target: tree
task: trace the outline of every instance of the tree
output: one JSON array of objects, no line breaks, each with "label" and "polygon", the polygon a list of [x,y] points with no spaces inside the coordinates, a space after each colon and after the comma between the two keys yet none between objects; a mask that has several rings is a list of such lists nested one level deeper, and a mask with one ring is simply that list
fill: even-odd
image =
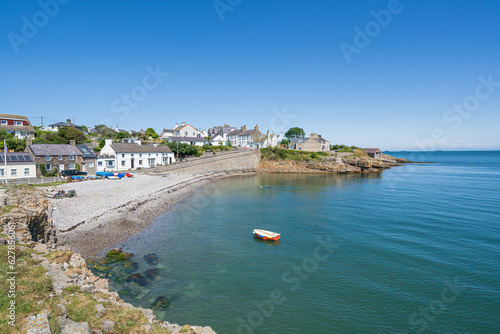
[{"label": "tree", "polygon": [[286,137],[289,138],[294,138],[301,137],[305,136],[305,133],[303,129],[298,127],[292,127],[294,128],[290,128],[285,134]]},{"label": "tree", "polygon": [[60,127],[58,130],[57,135],[61,138],[64,143],[69,143],[71,139],[72,140],[75,140],[77,144],[81,144],[85,142],[86,138],[85,134],[81,131],[73,127]]},{"label": "tree", "polygon": [[286,146],[288,148],[290,144],[290,140],[286,139],[283,139],[280,144],[281,145]]},{"label": "tree", "polygon": [[153,128],[149,128],[145,131],[145,135],[148,137],[154,138],[155,139],[159,137],[158,133],[157,135]]},{"label": "tree", "polygon": [[100,125],[95,125],[95,129],[98,134],[98,135],[102,136],[105,129],[107,129],[107,127],[103,124],[98,124]]},{"label": "tree", "polygon": [[118,138],[116,139],[119,139],[130,138],[130,134],[127,132],[121,131],[123,132],[119,132],[116,137]]}]

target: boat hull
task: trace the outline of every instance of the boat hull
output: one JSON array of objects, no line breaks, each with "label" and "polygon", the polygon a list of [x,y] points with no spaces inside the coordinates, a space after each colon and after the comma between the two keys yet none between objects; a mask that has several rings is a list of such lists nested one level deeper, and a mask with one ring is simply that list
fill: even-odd
[{"label": "boat hull", "polygon": [[262,240],[271,241],[276,241],[280,239],[281,235],[281,234],[276,233],[268,231],[262,230],[257,230],[257,229],[253,231],[254,237],[258,238]]}]

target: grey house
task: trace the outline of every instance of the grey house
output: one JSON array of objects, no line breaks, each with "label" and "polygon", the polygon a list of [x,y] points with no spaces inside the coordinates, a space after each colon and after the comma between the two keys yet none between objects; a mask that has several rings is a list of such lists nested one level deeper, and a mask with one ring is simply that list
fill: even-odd
[{"label": "grey house", "polygon": [[89,147],[86,145],[76,145],[76,146],[80,151],[82,154],[83,162],[82,162],[80,170],[84,172],[86,172],[90,174],[95,174],[96,170],[97,155],[94,153],[93,149]]},{"label": "grey house", "polygon": [[56,168],[58,172],[70,169],[76,169],[76,164],[82,166],[84,161],[82,152],[77,148],[74,141],[71,141],[71,144],[31,144],[32,140],[27,140],[26,152],[29,152],[34,158],[36,163],[37,169],[36,173],[38,178],[43,176],[40,170],[40,165],[43,164],[49,173],[53,172]]}]

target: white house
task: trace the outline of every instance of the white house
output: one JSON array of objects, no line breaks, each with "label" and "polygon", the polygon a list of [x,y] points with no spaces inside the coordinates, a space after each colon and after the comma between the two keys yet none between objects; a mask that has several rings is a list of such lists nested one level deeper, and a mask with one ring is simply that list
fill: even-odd
[{"label": "white house", "polygon": [[12,135],[16,138],[21,139],[34,139],[35,135],[35,131],[29,120],[26,116],[20,115],[0,114],[0,129],[4,130]]},{"label": "white house", "polygon": [[176,137],[194,137],[203,138],[207,136],[202,133],[202,132],[196,129],[192,126],[189,124],[184,123],[186,122],[182,122],[180,126],[176,123],[176,125],[173,130],[173,136]]},{"label": "white house", "polygon": [[25,152],[7,152],[6,156],[7,160],[7,169],[5,169],[5,159],[4,154],[2,151],[0,154],[0,181],[5,182],[5,179],[9,180],[20,179],[36,178],[36,164],[33,158],[29,153]]},{"label": "white house", "polygon": [[201,146],[202,146],[209,143],[208,142],[205,138],[206,137],[182,137],[172,136],[174,137],[169,137],[168,140],[170,142],[176,142],[190,145]]},{"label": "white house", "polygon": [[264,136],[260,137],[256,143],[254,143],[254,147],[252,147],[257,149],[261,148],[274,147],[278,146],[279,142],[278,141],[278,136],[275,134],[270,134],[269,129],[266,136]]},{"label": "white house", "polygon": [[226,138],[230,143],[231,141],[232,146],[238,146],[238,134],[243,130],[239,129],[235,129],[227,133]]},{"label": "white house", "polygon": [[210,139],[209,143],[214,146],[225,145],[227,141],[219,134],[217,135],[216,135]]},{"label": "white house", "polygon": [[141,141],[138,140],[134,143],[113,143],[113,139],[105,139],[105,146],[101,149],[100,154],[97,160],[97,171],[121,171],[142,168],[147,168],[175,163],[175,156],[168,146],[164,145],[142,145]]}]

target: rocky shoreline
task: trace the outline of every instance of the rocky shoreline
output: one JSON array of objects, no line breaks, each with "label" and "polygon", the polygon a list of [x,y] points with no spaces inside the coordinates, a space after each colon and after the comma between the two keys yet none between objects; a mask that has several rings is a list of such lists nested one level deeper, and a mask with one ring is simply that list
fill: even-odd
[{"label": "rocky shoreline", "polygon": [[[87,268],[87,264],[81,254],[74,252],[68,247],[59,244],[51,215],[52,206],[46,195],[49,191],[44,191],[28,186],[8,188],[8,213],[5,209],[0,219],[3,229],[3,234],[7,239],[0,238],[0,245],[8,244],[7,240],[16,240],[18,252],[29,249],[33,260],[43,267],[52,280],[52,289],[49,302],[41,302],[47,305],[47,309],[51,305],[56,305],[52,312],[48,309],[23,319],[20,325],[22,333],[50,333],[54,330],[59,333],[82,333],[86,334],[111,333],[118,329],[115,325],[119,323],[120,319],[114,319],[110,316],[121,312],[142,314],[142,323],[140,332],[147,333],[178,333],[211,334],[215,333],[210,327],[188,326],[182,326],[158,320],[150,309],[137,308],[121,300],[118,294],[109,290],[109,283],[107,279],[96,276]],[[75,298],[87,298],[94,299],[95,308],[90,311],[93,324],[92,328],[87,321],[79,322],[69,318],[66,307],[74,302]],[[107,308],[114,311],[106,312]]]}]

